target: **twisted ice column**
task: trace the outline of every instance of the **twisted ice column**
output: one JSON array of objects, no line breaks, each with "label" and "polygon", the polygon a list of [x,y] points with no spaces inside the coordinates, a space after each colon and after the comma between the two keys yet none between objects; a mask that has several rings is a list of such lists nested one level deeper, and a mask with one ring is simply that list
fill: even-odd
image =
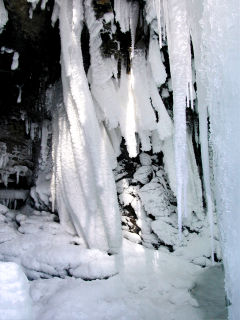
[{"label": "twisted ice column", "polygon": [[54,5],[59,8],[53,12],[59,12],[61,44],[62,83],[63,87],[64,109],[58,116],[58,143],[54,152],[59,157],[57,170],[55,170],[57,189],[61,191],[60,197],[56,195],[57,205],[60,215],[65,221],[71,220],[76,230],[90,248],[97,248],[112,252],[117,252],[121,244],[121,226],[115,187],[108,151],[107,142],[98,122],[83,65],[80,41],[83,19],[83,11],[82,2],[74,0],[62,1],[57,0]]}]

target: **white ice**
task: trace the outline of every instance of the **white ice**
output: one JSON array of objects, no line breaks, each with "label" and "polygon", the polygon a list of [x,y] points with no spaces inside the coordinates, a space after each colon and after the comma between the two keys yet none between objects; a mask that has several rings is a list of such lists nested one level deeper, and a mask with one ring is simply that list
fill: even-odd
[{"label": "white ice", "polygon": [[0,34],[1,34],[8,20],[8,13],[6,9],[5,8],[3,0],[0,0]]},{"label": "white ice", "polygon": [[11,70],[16,70],[18,68],[19,64],[19,54],[18,52],[14,52],[13,57],[11,68]]},{"label": "white ice", "polygon": [[[99,126],[94,105],[89,89],[83,65],[80,41],[81,28],[83,19],[83,8],[81,2],[69,1],[71,2],[58,2],[60,7],[59,16],[62,51],[61,55],[64,109],[58,108],[55,131],[57,140],[54,152],[57,156],[55,176],[57,197],[56,198],[57,206],[61,221],[71,221],[79,235],[84,239],[87,246],[91,248],[98,248],[112,252],[118,251],[121,241],[120,219],[117,202],[115,185],[111,169],[112,164],[109,158],[107,145],[109,141],[105,141]],[[86,10],[91,3],[85,2],[86,15],[92,13]]]}]

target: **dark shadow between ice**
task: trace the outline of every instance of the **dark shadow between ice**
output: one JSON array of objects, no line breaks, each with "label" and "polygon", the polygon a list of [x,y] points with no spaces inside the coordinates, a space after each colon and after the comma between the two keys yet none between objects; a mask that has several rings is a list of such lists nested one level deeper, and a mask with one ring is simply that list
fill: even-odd
[{"label": "dark shadow between ice", "polygon": [[199,276],[196,281],[196,285],[194,287],[191,291],[192,296],[195,298],[199,305],[199,310],[202,316],[202,320],[227,320],[227,310],[225,297],[224,282],[224,270],[222,265],[216,265],[203,270]]}]

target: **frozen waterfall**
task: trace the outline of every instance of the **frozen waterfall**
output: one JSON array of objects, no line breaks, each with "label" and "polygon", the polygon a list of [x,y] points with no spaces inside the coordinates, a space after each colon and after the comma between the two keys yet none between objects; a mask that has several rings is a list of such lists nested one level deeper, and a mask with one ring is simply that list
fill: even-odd
[{"label": "frozen waterfall", "polygon": [[[116,158],[119,154],[121,140],[123,136],[130,157],[136,157],[140,150],[158,152],[163,151],[165,168],[171,188],[177,197],[179,232],[181,238],[182,220],[194,211],[202,212],[202,188],[191,140],[186,123],[186,108],[191,107],[199,113],[201,151],[203,171],[204,191],[211,234],[213,227],[214,199],[220,224],[226,274],[226,286],[228,297],[232,304],[230,308],[230,319],[237,319],[240,297],[238,288],[240,281],[240,276],[237,269],[240,262],[238,250],[240,218],[238,214],[238,204],[240,179],[239,160],[239,108],[240,36],[239,0],[224,0],[220,3],[212,0],[171,0],[145,0],[145,18],[149,27],[149,48],[135,47],[137,19],[139,12],[139,6],[129,1],[114,1],[114,12],[109,12],[97,19],[90,0],[82,1],[71,0],[67,1],[56,0],[53,19],[59,18],[60,23],[63,102],[54,114],[53,144],[54,172],[52,182],[52,193],[58,209],[61,221],[69,231],[75,231],[83,237],[87,246],[114,252],[118,251],[121,241],[120,220],[113,176],[111,169],[116,165]],[[101,53],[102,40],[100,34],[104,24],[110,24],[113,31],[116,20],[122,33],[130,32],[131,37],[130,70],[127,71],[122,60],[119,67],[116,57],[104,57]],[[167,42],[168,48],[173,96],[174,120],[170,118],[158,90],[166,80],[167,76],[161,53],[162,47]],[[87,25],[90,35],[90,50],[91,62],[87,77],[84,72],[80,40],[83,21]],[[196,71],[197,98],[194,102],[193,74],[192,70]],[[209,152],[209,143],[213,149],[213,168],[210,167]],[[210,135],[208,125],[210,121]]]}]

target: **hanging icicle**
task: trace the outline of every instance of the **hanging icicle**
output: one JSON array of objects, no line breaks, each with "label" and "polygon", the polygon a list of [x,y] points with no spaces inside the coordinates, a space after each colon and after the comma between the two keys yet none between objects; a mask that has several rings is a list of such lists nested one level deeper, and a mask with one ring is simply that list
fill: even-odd
[{"label": "hanging icicle", "polygon": [[176,169],[177,191],[179,236],[181,239],[182,223],[182,217],[184,213],[187,201],[186,197],[187,195],[187,154],[186,131],[186,101],[188,101],[189,93],[189,88],[191,85],[191,58],[190,39],[189,28],[187,18],[187,12],[185,0],[181,1],[177,0],[164,1],[164,12],[166,24],[169,53],[171,74],[173,91],[173,98],[174,102],[173,106],[174,114],[174,120],[175,136],[174,140],[175,148],[175,161]]}]

